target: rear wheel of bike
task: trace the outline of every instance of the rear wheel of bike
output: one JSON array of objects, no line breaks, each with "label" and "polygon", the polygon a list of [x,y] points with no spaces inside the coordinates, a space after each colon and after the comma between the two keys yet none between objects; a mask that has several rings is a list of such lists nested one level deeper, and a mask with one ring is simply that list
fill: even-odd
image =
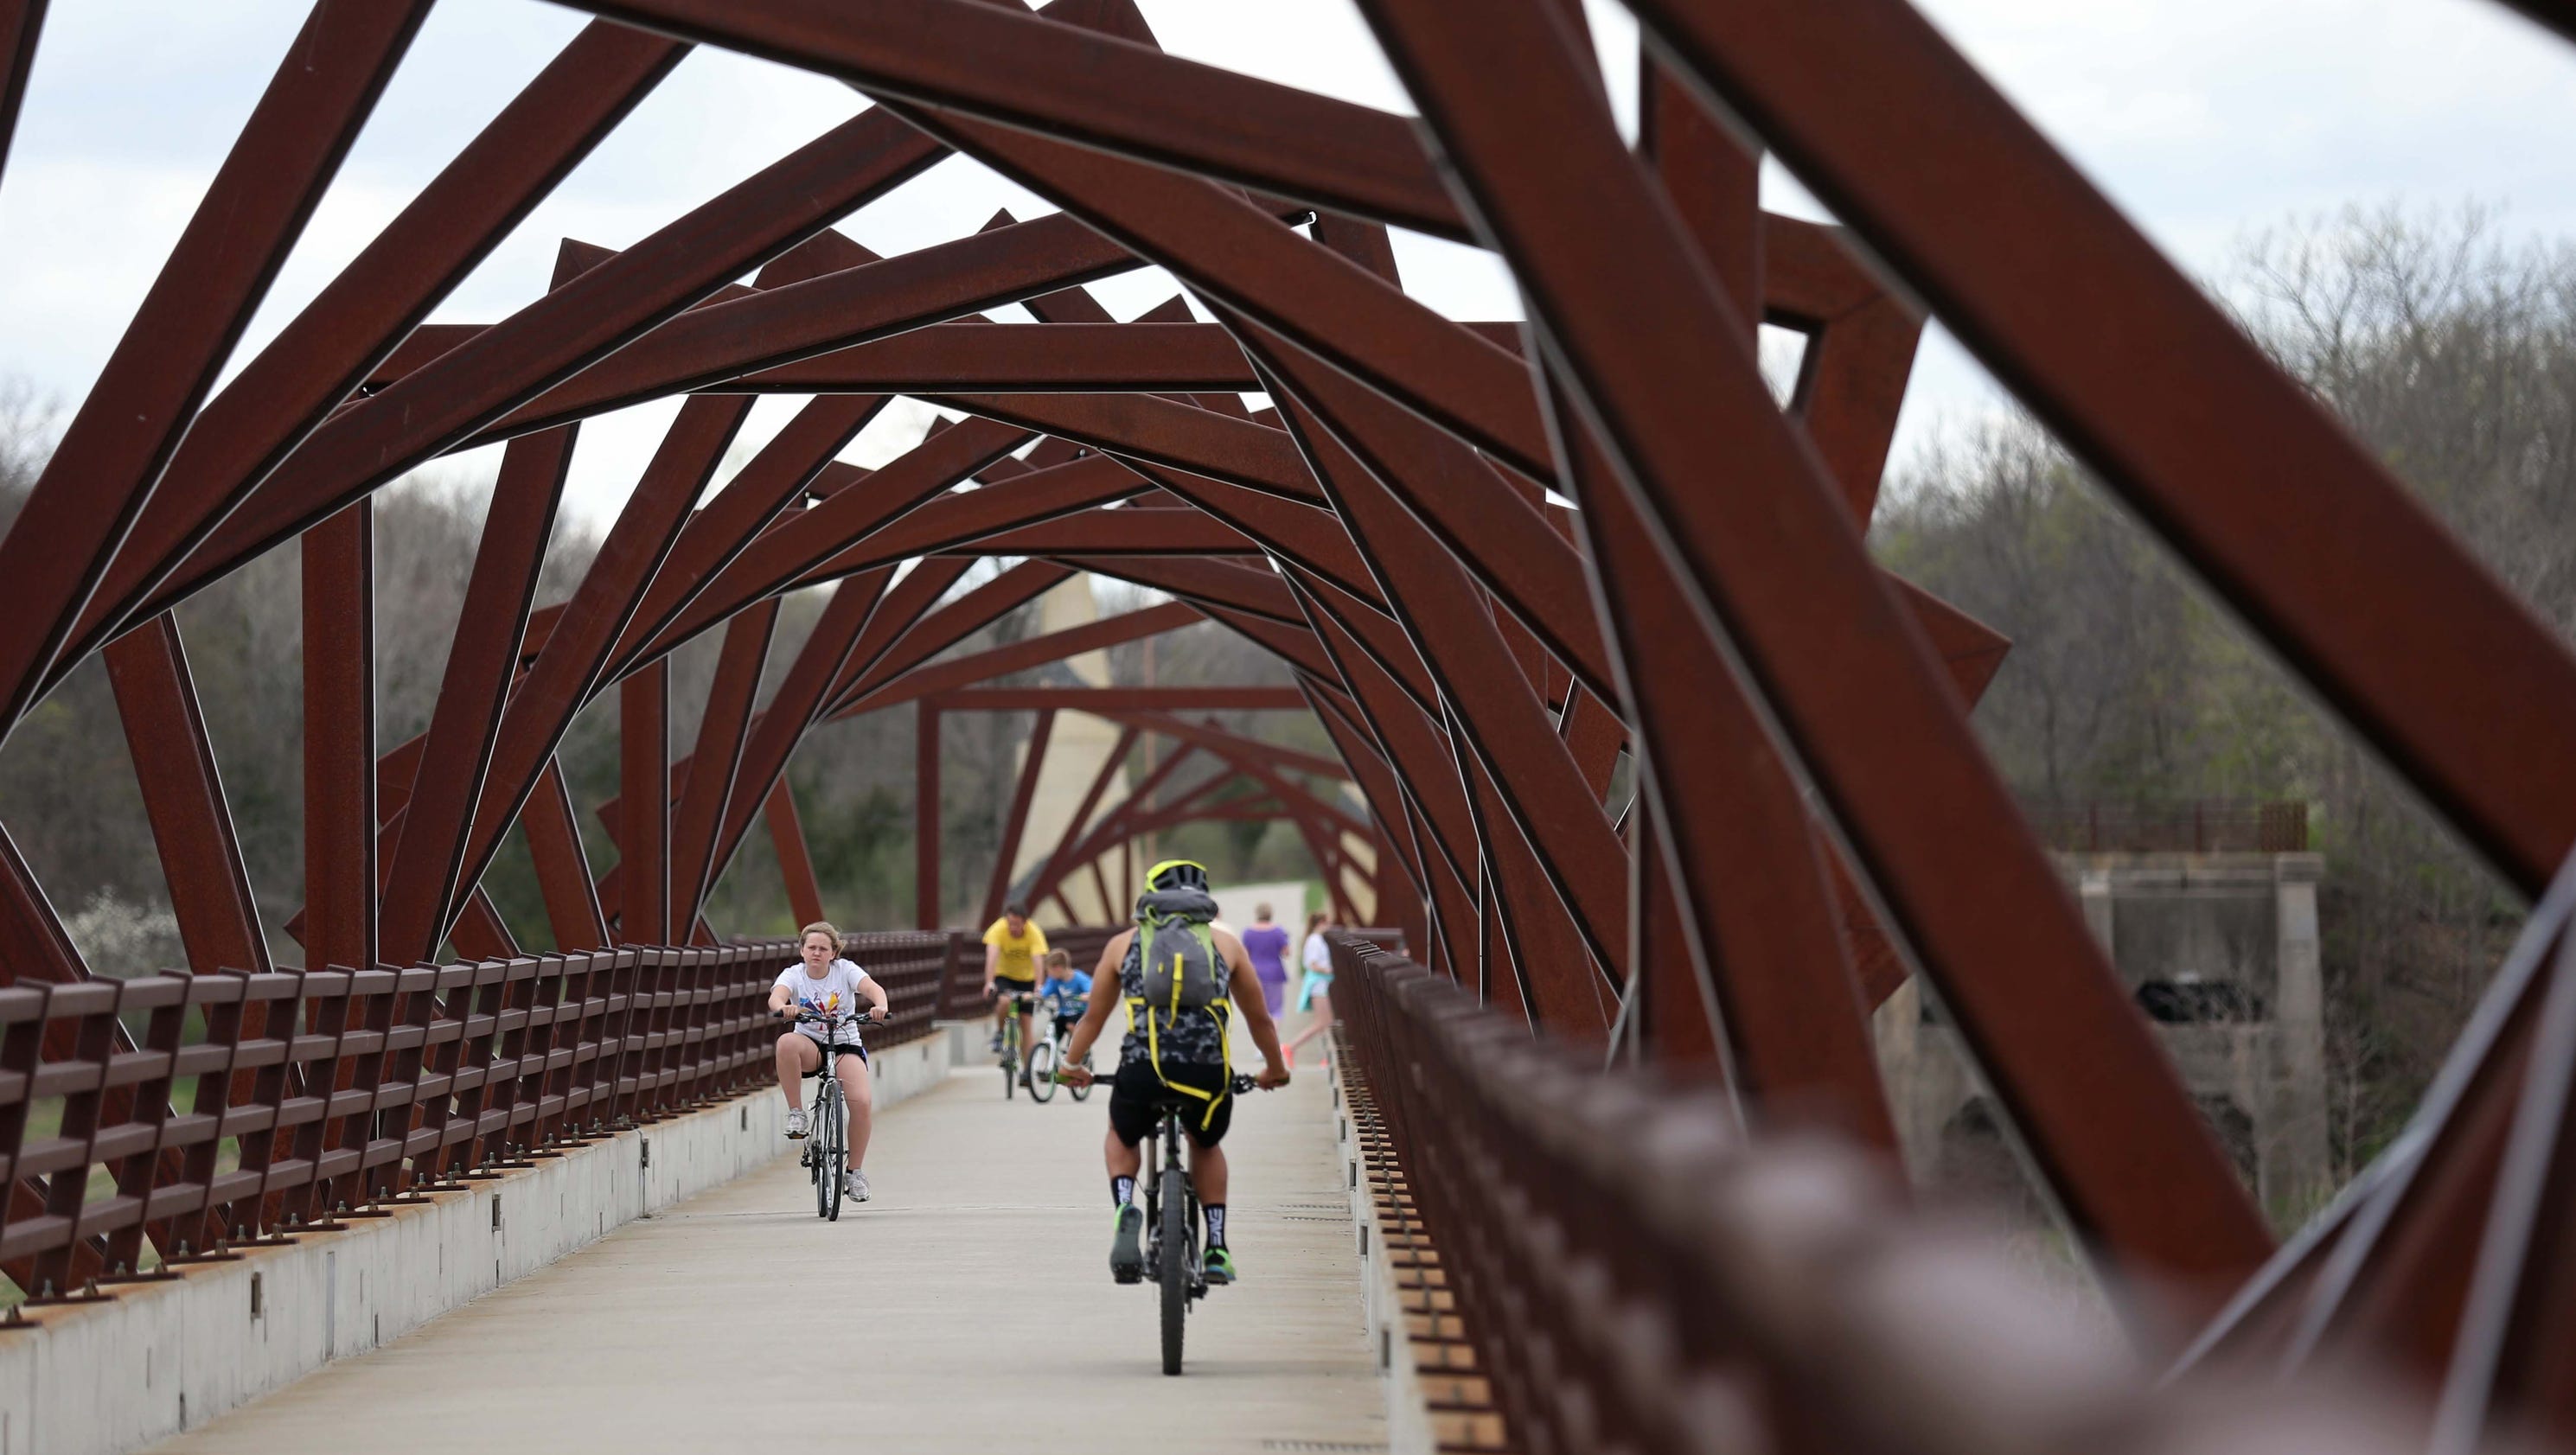
[{"label": "rear wheel of bike", "polygon": [[1053,1078],[1056,1068],[1055,1048],[1051,1040],[1041,1040],[1030,1049],[1030,1089],[1033,1100],[1043,1103],[1050,1100],[1055,1090]]},{"label": "rear wheel of bike", "polygon": [[837,1082],[826,1082],[817,1109],[820,1125],[817,1159],[819,1166],[817,1185],[818,1216],[836,1222],[841,1200],[846,1151],[841,1093]]},{"label": "rear wheel of bike", "polygon": [[1184,1329],[1192,1264],[1189,1200],[1185,1185],[1176,1178],[1168,1178],[1160,1206],[1159,1267],[1162,1368],[1167,1377],[1182,1373]]},{"label": "rear wheel of bike", "polygon": [[[1086,1101],[1093,1088],[1090,1084],[1078,1084],[1070,1087],[1070,1094],[1076,1102]],[[1082,1064],[1084,1069],[1089,1069],[1089,1059],[1086,1055]]]}]

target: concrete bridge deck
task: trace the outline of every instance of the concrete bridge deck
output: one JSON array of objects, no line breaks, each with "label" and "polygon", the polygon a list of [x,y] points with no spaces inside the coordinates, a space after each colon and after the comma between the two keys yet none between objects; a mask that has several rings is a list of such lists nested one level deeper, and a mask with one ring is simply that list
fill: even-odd
[{"label": "concrete bridge deck", "polygon": [[597,1449],[627,1454],[845,1447],[909,1452],[1378,1450],[1386,1441],[1384,1397],[1363,1329],[1357,1261],[1325,1077],[1310,1072],[1285,1091],[1247,1096],[1228,1142],[1235,1166],[1231,1236],[1248,1281],[1213,1293],[1190,1318],[1187,1375],[1162,1377],[1151,1289],[1115,1287],[1106,1273],[1107,1197],[1097,1149],[1105,1126],[1106,1087],[1085,1103],[1002,1101],[998,1073],[980,1065],[881,1115],[867,1162],[876,1196],[829,1225],[817,1219],[805,1177],[791,1156],[635,1224],[364,1357],[347,1359],[156,1449],[186,1454],[470,1450],[482,1455]]}]

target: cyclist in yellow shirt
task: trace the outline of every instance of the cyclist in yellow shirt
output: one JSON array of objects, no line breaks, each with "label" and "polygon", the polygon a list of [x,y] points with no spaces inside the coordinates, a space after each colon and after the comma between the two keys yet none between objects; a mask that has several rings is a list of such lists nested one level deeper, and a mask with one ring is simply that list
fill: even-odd
[{"label": "cyclist in yellow shirt", "polygon": [[1001,1051],[1004,1017],[1017,1009],[1020,1044],[1023,1050],[1031,1045],[1031,1013],[1040,966],[1049,948],[1043,932],[1031,921],[1027,905],[1015,901],[1006,905],[1004,916],[987,928],[982,937],[987,950],[983,992],[996,1001],[991,1049],[996,1055]]}]

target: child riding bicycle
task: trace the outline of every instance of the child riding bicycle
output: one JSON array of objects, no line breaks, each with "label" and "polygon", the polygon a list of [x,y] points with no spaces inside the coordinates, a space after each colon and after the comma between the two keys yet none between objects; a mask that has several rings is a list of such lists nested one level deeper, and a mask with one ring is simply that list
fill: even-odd
[{"label": "child riding bicycle", "polygon": [[782,970],[768,999],[772,1016],[797,1019],[797,1024],[780,1034],[776,1047],[778,1077],[788,1104],[786,1136],[801,1140],[809,1129],[802,1101],[802,1080],[820,1068],[826,1050],[840,1058],[836,1070],[849,1114],[847,1165],[843,1171],[844,1195],[864,1203],[871,1194],[861,1167],[870,1135],[872,1099],[866,1052],[856,1022],[864,1001],[868,1016],[882,1023],[888,1012],[888,997],[883,985],[852,961],[840,957],[841,935],[829,922],[815,922],[802,931],[799,963]]},{"label": "child riding bicycle", "polygon": [[1064,1034],[1083,1015],[1093,983],[1092,977],[1087,973],[1073,968],[1068,951],[1055,949],[1049,951],[1045,960],[1045,974],[1039,982],[1037,993],[1039,1000],[1048,1007],[1057,1034]]}]

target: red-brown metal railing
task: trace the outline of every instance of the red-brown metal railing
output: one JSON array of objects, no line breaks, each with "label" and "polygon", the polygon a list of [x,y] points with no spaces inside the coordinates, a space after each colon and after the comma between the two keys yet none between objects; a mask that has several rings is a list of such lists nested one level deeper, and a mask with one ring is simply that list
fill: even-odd
[{"label": "red-brown metal railing", "polygon": [[[143,1268],[145,1239],[167,1259],[200,1255],[228,1242],[329,1217],[552,1153],[549,1148],[706,1105],[768,1082],[777,1027],[766,1013],[768,991],[795,948],[784,940],[689,948],[642,947],[393,970],[143,977],[0,988],[0,1185],[23,1189],[0,1209],[0,1268],[35,1297],[62,1296],[100,1272],[113,1279]],[[881,1047],[928,1035],[952,954],[951,936],[898,932],[853,935],[848,952],[888,987],[892,1021],[869,1038]]]},{"label": "red-brown metal railing", "polygon": [[2268,1390],[2259,1408],[2157,1383],[2118,1339],[2073,1321],[2064,1296],[2031,1284],[1994,1243],[1911,1213],[1884,1162],[1820,1136],[1750,1142],[1723,1091],[1615,1070],[1483,1007],[1455,983],[1352,935],[1333,935],[1334,999],[1355,1152],[1372,1167],[1381,1239],[1405,1289],[1404,1321],[1443,1450],[1698,1452],[1714,1449],[1830,1449],[1886,1455],[2246,1447],[2259,1426],[2283,1449],[2399,1450],[2419,1425],[2313,1382]]},{"label": "red-brown metal railing", "polygon": [[2296,801],[2207,800],[2164,803],[2126,803],[2095,801],[2049,802],[2024,805],[2036,835],[2050,848],[2066,852],[2300,853],[2309,851],[2309,805]]}]

